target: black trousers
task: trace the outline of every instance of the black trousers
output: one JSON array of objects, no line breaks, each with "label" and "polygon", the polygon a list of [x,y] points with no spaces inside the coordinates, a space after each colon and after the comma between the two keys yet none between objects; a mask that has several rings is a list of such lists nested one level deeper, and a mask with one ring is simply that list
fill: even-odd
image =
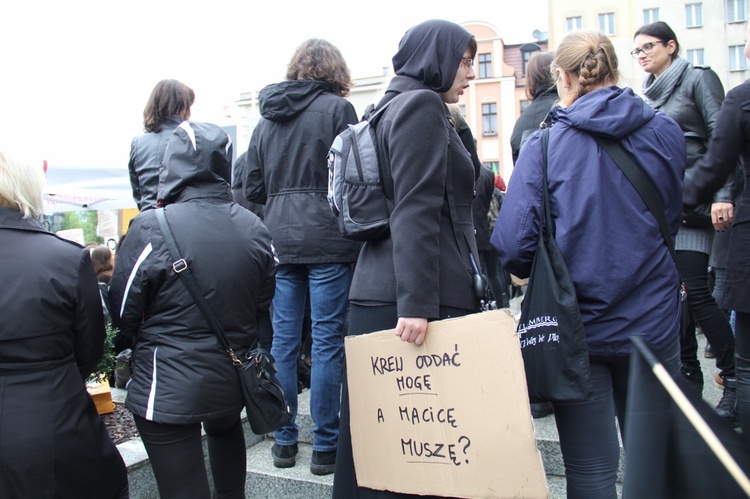
[{"label": "black trousers", "polygon": [[[134,415],[134,421],[147,451],[158,487],[161,499],[205,499],[211,496],[204,460],[200,423],[181,425],[157,423]],[[245,498],[246,458],[246,450],[243,430],[239,413],[230,417],[202,422],[206,432],[209,457],[217,498],[228,499]]]},{"label": "black trousers", "polygon": [[721,371],[722,377],[735,378],[735,349],[734,338],[730,323],[726,315],[719,306],[709,290],[708,279],[708,254],[692,251],[676,251],[676,258],[677,267],[686,288],[689,313],[688,324],[680,338],[681,346],[681,363],[698,366],[696,330],[696,321],[699,325],[716,354],[716,365]]}]

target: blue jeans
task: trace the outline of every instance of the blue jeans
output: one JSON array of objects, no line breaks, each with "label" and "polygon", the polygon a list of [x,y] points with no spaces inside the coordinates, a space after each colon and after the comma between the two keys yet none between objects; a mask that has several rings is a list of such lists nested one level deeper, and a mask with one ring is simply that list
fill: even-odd
[{"label": "blue jeans", "polygon": [[298,407],[297,376],[297,363],[300,356],[302,328],[308,290],[310,297],[312,332],[310,405],[311,415],[314,422],[313,437],[313,450],[323,452],[335,451],[337,447],[345,328],[349,290],[352,274],[352,264],[288,264],[279,266],[276,277],[276,290],[273,302],[273,337],[272,354],[275,359],[279,379],[287,396],[289,405],[294,417],[292,423],[275,432],[276,442],[281,445],[292,445],[298,442],[298,428],[295,422]]},{"label": "blue jeans", "polygon": [[[616,421],[622,431],[625,427],[625,411],[630,359],[628,355],[623,357],[591,358],[591,381],[594,396],[588,401],[571,403],[553,402],[554,411],[566,473],[567,499],[617,499],[616,484],[620,453]],[[680,351],[676,340],[672,347],[663,353],[664,368],[675,377],[679,375]]]}]

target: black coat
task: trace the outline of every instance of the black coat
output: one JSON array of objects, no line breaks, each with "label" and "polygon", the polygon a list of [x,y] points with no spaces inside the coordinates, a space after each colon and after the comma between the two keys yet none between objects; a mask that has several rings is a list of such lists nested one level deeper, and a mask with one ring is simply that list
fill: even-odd
[{"label": "black coat", "polygon": [[472,208],[473,214],[473,219],[476,235],[477,247],[479,251],[495,251],[490,242],[490,232],[488,215],[495,188],[494,185],[494,172],[488,167],[482,164],[479,177],[476,181],[475,186],[475,195]]},{"label": "black coat", "polygon": [[[237,375],[229,357],[208,325],[181,279],[171,268],[172,261],[153,210],[146,210],[137,215],[118,253],[109,293],[114,321],[124,333],[135,337],[132,374],[125,406],[135,414],[158,423],[187,424],[238,414],[243,407]],[[176,129],[164,157],[164,169],[160,181],[159,198],[168,201],[165,211],[177,245],[209,305],[221,323],[236,354],[242,354],[256,342],[258,317],[267,312],[274,293],[276,266],[269,232],[257,216],[232,201],[229,183],[230,173],[228,160],[219,172],[213,168],[220,162],[206,157],[199,146],[196,158],[176,147],[186,142],[183,129]]]},{"label": "black coat", "polygon": [[335,136],[349,125],[358,121],[352,104],[331,92],[328,84],[319,81],[305,80],[301,81],[286,81],[267,86],[260,92],[259,101],[262,118],[254,130],[247,153],[244,187],[247,201],[265,204],[264,221],[271,232],[280,264],[350,263],[356,261],[361,244],[342,237],[327,199],[328,189],[327,156]]},{"label": "black coat", "polygon": [[[683,203],[688,207],[692,207],[711,199],[716,191],[725,184],[740,160],[744,169],[746,186],[749,180],[748,175],[750,163],[750,81],[746,81],[728,92],[716,119],[714,132],[706,155],[685,175],[683,195]],[[750,265],[750,190],[746,187],[735,209],[732,233],[727,255],[727,275],[725,285],[723,306],[727,309],[750,313]]]},{"label": "black coat", "polygon": [[520,153],[522,138],[525,131],[539,129],[541,123],[545,118],[553,106],[558,100],[557,87],[553,85],[545,89],[541,89],[517,120],[511,135],[511,144],[513,163],[515,164]]},{"label": "black coat", "polygon": [[14,209],[0,207],[0,281],[2,288],[0,295],[0,442],[0,497],[52,498],[56,497],[111,498],[128,484],[125,466],[85,388],[84,381],[94,369],[102,355],[105,332],[101,301],[95,273],[88,252],[78,245],[46,232],[35,219],[22,219],[20,212]]},{"label": "black coat", "polygon": [[471,210],[474,186],[474,166],[470,156],[450,122],[450,113],[438,94],[415,79],[403,76],[395,76],[379,106],[401,94],[383,113],[376,126],[377,145],[380,151],[388,151],[392,186],[386,182],[386,193],[395,203],[390,219],[390,234],[382,240],[365,243],[357,261],[350,293],[350,301],[361,304],[397,304],[399,317],[439,318],[439,307],[449,307],[471,311],[477,310],[477,303],[472,291],[472,279],[466,259],[461,257],[454,233],[446,194],[448,165],[451,169],[452,185],[459,226],[459,234],[467,240],[478,263]]},{"label": "black coat", "polygon": [[162,161],[169,137],[183,120],[180,116],[175,116],[162,123],[162,129],[158,132],[148,132],[134,138],[131,143],[130,157],[128,166],[133,197],[139,210],[153,208],[157,203],[158,184]]}]

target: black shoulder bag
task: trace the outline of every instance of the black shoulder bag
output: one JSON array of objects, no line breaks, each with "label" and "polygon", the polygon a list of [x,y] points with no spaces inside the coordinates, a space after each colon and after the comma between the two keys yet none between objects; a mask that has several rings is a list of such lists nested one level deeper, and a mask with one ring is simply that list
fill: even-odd
[{"label": "black shoulder bag", "polygon": [[549,128],[544,128],[542,134],[543,191],[538,242],[529,277],[527,289],[521,307],[521,315],[517,330],[519,334],[530,402],[535,403],[550,401],[582,401],[591,398],[590,365],[588,347],[575,288],[569,271],[555,240],[550,207],[547,171],[547,152],[549,137]]},{"label": "black shoulder bag", "polygon": [[277,430],[291,422],[292,415],[287,403],[284,392],[277,377],[273,358],[270,353],[259,347],[252,349],[245,354],[244,359],[240,360],[233,351],[223,328],[199,290],[196,282],[188,267],[187,262],[182,258],[168,223],[164,208],[155,208],[156,216],[168,250],[173,261],[172,268],[179,276],[204,316],[208,324],[229,356],[238,373],[247,415],[253,433],[260,435]]}]

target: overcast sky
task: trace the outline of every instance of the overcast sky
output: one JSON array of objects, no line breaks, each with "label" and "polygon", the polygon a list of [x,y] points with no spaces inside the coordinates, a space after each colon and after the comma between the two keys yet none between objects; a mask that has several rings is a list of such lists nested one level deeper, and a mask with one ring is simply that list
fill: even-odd
[{"label": "overcast sky", "polygon": [[495,25],[506,43],[533,41],[533,30],[547,31],[547,0],[444,1],[440,0],[305,0],[184,1],[170,0],[25,1],[3,0],[0,4],[0,65],[0,149],[21,152],[25,157],[48,160],[52,164],[114,167],[127,164],[131,138],[142,132],[142,111],[154,84],[163,78],[175,78],[194,88],[196,95],[192,119],[219,122],[224,106],[233,106],[240,94],[283,79],[286,66],[295,48],[308,37],[326,38],[341,50],[355,78],[378,75],[396,50],[400,38],[408,28],[427,19],[440,18],[457,22],[484,21]]}]

